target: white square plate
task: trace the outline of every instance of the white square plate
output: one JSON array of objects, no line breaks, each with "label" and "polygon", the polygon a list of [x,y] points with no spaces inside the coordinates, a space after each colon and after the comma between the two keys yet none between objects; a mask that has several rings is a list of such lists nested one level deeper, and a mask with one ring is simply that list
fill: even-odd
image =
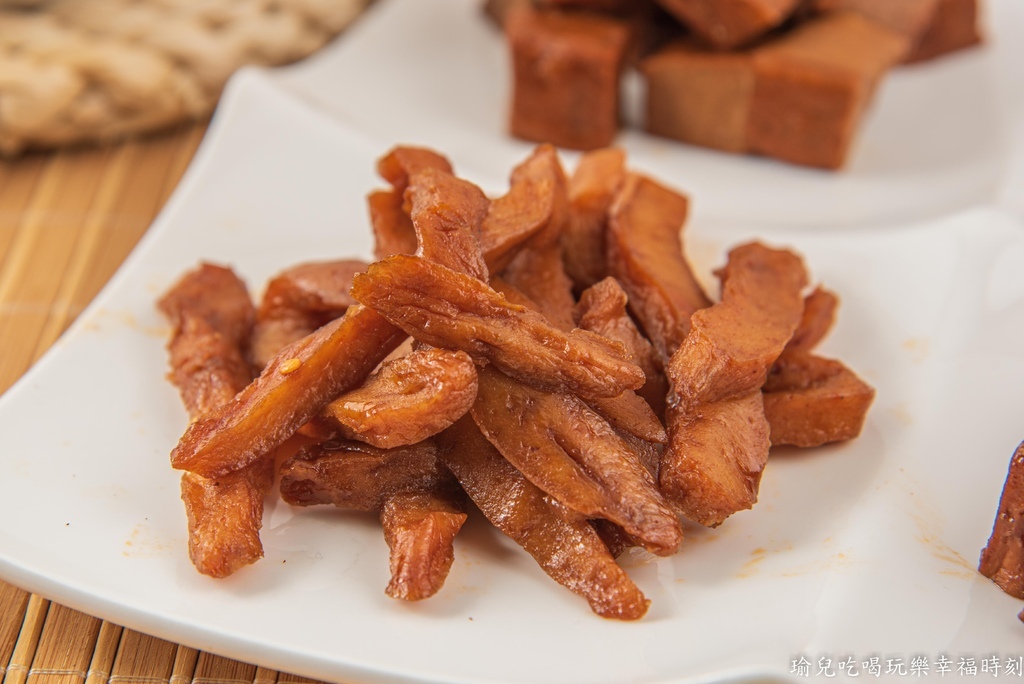
[{"label": "white square plate", "polygon": [[[248,70],[234,78],[200,152],[170,203],[109,285],[44,359],[0,399],[0,462],[5,490],[0,502],[0,576],[20,586],[134,629],[243,660],[330,681],[446,683],[450,684],[668,682],[789,677],[793,659],[950,657],[1022,654],[1020,605],[974,571],[978,554],[988,537],[1011,451],[1024,436],[1024,349],[1024,228],[994,205],[895,224],[904,208],[882,211],[888,224],[807,230],[807,223],[742,221],[708,188],[710,208],[686,229],[691,260],[707,280],[730,245],[755,237],[802,252],[814,277],[843,296],[838,325],[821,350],[843,359],[879,390],[864,433],[856,442],[810,451],[775,452],[766,471],[759,504],[713,531],[693,529],[679,554],[669,559],[626,558],[623,564],[653,603],[648,617],[631,625],[593,617],[584,602],[546,578],[529,557],[478,519],[472,519],[457,543],[455,564],[442,593],[418,605],[386,599],[387,551],[374,516],[269,505],[263,533],[267,558],[224,581],[198,576],[187,559],[184,516],[168,454],[187,423],[175,390],[164,380],[166,327],[152,305],[162,291],[201,259],[230,264],[258,291],[269,276],[301,260],[370,255],[364,195],[382,184],[373,173],[375,159],[397,142],[428,143],[450,154],[458,171],[494,194],[503,191],[506,172],[529,148],[495,139],[486,149],[469,127],[463,142],[440,131],[389,130],[343,113],[343,124],[290,94],[298,75]],[[769,179],[778,169],[783,185],[819,191],[833,180],[755,160],[715,159]],[[681,151],[674,176],[640,146],[631,164],[705,198],[684,182],[704,160]],[[397,4],[411,10],[421,3],[393,0],[335,46],[357,45]]]}]

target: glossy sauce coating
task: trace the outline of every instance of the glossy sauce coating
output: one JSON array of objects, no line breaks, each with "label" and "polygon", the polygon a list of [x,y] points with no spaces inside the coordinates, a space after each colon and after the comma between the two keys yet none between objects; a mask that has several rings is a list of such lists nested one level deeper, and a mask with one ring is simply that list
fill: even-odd
[{"label": "glossy sauce coating", "polygon": [[760,477],[770,449],[769,427],[764,414],[761,390],[770,369],[799,325],[803,310],[802,290],[808,281],[801,259],[787,251],[770,249],[755,242],[731,250],[726,268],[721,273],[723,294],[721,302],[693,314],[691,331],[667,367],[672,392],[668,413],[669,445],[663,456],[659,476],[662,490],[688,518],[705,525],[718,525],[734,512],[751,507],[756,500]]}]

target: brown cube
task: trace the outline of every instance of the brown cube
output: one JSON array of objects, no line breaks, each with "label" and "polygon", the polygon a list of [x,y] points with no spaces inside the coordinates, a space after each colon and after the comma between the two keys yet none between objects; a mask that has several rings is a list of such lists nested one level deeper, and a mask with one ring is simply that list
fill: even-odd
[{"label": "brown cube", "polygon": [[909,63],[920,62],[979,44],[982,40],[977,24],[978,0],[940,0],[930,24],[905,61]]},{"label": "brown cube", "polygon": [[833,169],[843,166],[860,120],[880,79],[888,68],[900,59],[907,49],[907,38],[853,12],[836,12],[813,19],[774,41],[765,44],[754,51],[755,88],[748,122],[748,142],[752,151],[798,164]]},{"label": "brown cube", "polygon": [[747,137],[748,116],[754,90],[754,72],[752,56],[747,52],[715,52],[699,48],[691,42],[680,39],[640,62],[640,69],[646,83],[646,114],[645,127],[648,132],[689,143],[731,152],[744,152],[748,150]]},{"label": "brown cube", "polygon": [[562,147],[585,150],[608,146],[617,134],[620,117],[620,80],[630,46],[631,25],[625,20],[590,13],[546,11],[518,5],[508,13],[505,27],[512,53],[514,77],[510,131],[514,136],[535,142],[549,142]]},{"label": "brown cube", "polygon": [[[785,21],[800,4],[801,0],[657,0],[661,5],[692,30],[698,36],[718,49],[731,49],[749,43]],[[899,2],[904,0],[891,0]]]},{"label": "brown cube", "polygon": [[820,12],[842,10],[852,10],[908,38],[911,46],[915,45],[930,26],[940,0],[812,0],[811,8]]}]

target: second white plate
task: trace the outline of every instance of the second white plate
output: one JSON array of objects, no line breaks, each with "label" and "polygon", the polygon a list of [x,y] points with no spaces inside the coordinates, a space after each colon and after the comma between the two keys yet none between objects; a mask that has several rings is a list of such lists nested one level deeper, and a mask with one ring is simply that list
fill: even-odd
[{"label": "second white plate", "polygon": [[[923,64],[897,68],[887,76],[864,121],[846,169],[839,173],[802,168],[766,159],[720,153],[645,135],[635,125],[642,95],[637,80],[629,80],[625,102],[634,127],[624,130],[618,140],[642,166],[693,194],[697,219],[723,225],[738,223],[809,228],[902,222],[936,217],[977,205],[1000,201],[1024,209],[1018,182],[1024,177],[1024,6],[1017,0],[989,0],[983,4],[986,45]],[[523,157],[530,146],[507,135],[511,71],[504,38],[482,15],[482,0],[383,0],[342,39],[304,63],[274,73],[281,84],[383,143],[402,140],[439,146],[478,171],[502,181],[514,161]],[[1007,164],[1016,164],[1018,188],[1010,190]]]}]

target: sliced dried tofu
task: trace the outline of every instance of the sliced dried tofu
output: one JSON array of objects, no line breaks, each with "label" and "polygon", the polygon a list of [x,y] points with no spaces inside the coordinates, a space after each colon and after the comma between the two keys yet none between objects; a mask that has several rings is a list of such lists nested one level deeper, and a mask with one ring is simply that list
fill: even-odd
[{"label": "sliced dried tofu", "polygon": [[652,344],[639,330],[627,311],[628,298],[621,286],[614,278],[608,277],[596,283],[583,292],[575,308],[574,315],[580,327],[624,344],[632,360],[640,366],[646,376],[645,385],[636,392],[650,405],[657,416],[664,416],[668,389],[668,385],[660,359]]},{"label": "sliced dried tofu", "polygon": [[417,256],[485,281],[490,276],[480,248],[480,229],[491,203],[476,185],[435,168],[428,167],[411,174],[405,196],[418,241]]},{"label": "sliced dried tofu", "polygon": [[280,469],[281,480],[280,489],[282,499],[291,505],[306,506],[330,504],[346,510],[379,511],[388,499],[399,492],[436,490],[453,484],[451,476],[438,459],[436,446],[430,440],[411,445],[383,450],[357,441],[331,440],[320,444],[305,446],[294,456],[283,463]]},{"label": "sliced dried tofu", "polygon": [[819,286],[806,296],[804,302],[804,309],[800,324],[787,345],[787,351],[810,351],[826,336],[833,326],[839,303],[839,299],[837,295]]},{"label": "sliced dried tofu", "polygon": [[[256,312],[243,282],[228,268],[203,264],[188,273],[159,300],[158,305],[175,326],[169,346],[171,371],[170,379],[179,388],[185,408],[194,419],[231,401],[253,378],[243,351]],[[189,558],[199,572],[212,577],[223,578],[263,557],[264,553],[260,537],[265,496],[273,483],[273,459],[262,459],[236,473],[213,479],[190,473],[182,474],[181,496],[186,510]]]},{"label": "sliced dried tofu", "polygon": [[686,517],[705,525],[716,526],[734,512],[751,507],[756,500],[760,477],[769,452],[769,427],[764,415],[761,390],[769,371],[798,326],[803,312],[802,291],[808,280],[802,261],[793,253],[752,243],[732,249],[726,266],[721,272],[723,294],[721,302],[693,314],[691,331],[666,367],[672,391],[668,412],[669,444],[663,455],[659,476],[662,489]]},{"label": "sliced dried tofu", "polygon": [[649,602],[616,561],[594,528],[585,520],[568,517],[497,452],[467,415],[439,437],[439,457],[451,471],[474,503],[491,523],[525,549],[551,578],[587,600],[592,610],[602,617],[627,620],[639,619],[646,613]]},{"label": "sliced dried tofu", "polygon": [[472,359],[463,352],[432,348],[421,348],[399,358],[386,361],[361,386],[342,394],[324,407],[321,417],[345,438],[359,440],[380,448],[390,448],[414,444],[438,433],[453,423],[470,409],[477,395],[477,371]]},{"label": "sliced dried tofu", "polygon": [[630,307],[637,317],[643,329],[663,359],[667,360],[682,342],[690,328],[690,317],[693,312],[708,306],[710,302],[694,276],[685,257],[681,235],[688,212],[688,201],[686,197],[644,176],[629,173],[610,207],[607,237],[607,254],[609,274],[616,278],[628,295]]},{"label": "sliced dried tofu", "polygon": [[393,148],[378,160],[377,165],[378,174],[392,185],[395,191],[400,195],[404,193],[410,181],[411,176],[418,171],[429,168],[437,169],[449,173],[454,173],[451,163],[445,156],[429,148],[404,145],[400,145]]},{"label": "sliced dried tofu", "polygon": [[374,311],[362,306],[348,308],[346,314],[286,348],[269,363],[258,378],[227,404],[205,415],[191,424],[171,454],[172,466],[210,477],[222,476],[245,467],[263,458],[295,433],[304,424],[320,412],[324,405],[342,392],[360,384],[380,362],[404,341],[406,335]]},{"label": "sliced dried tofu", "polygon": [[1005,592],[1017,598],[1024,598],[1024,441],[1018,447],[1011,458],[991,536],[981,555],[979,567],[980,572],[991,579]]},{"label": "sliced dried tofu", "polygon": [[537,486],[569,508],[588,518],[604,518],[618,524],[655,554],[668,555],[675,552],[682,540],[682,529],[677,516],[664,500],[639,457],[611,426],[572,394],[541,392],[516,381],[490,367],[480,370],[480,389],[471,413],[478,427],[503,456]]},{"label": "sliced dried tofu", "polygon": [[832,442],[855,439],[862,431],[868,412],[876,392],[841,362],[807,353],[787,349],[774,364],[764,387],[764,412],[770,426],[772,445],[791,445],[801,447],[813,447]]},{"label": "sliced dried tofu", "polygon": [[443,585],[454,560],[454,539],[467,518],[462,491],[428,491],[401,492],[387,498],[381,510],[380,517],[386,542],[390,550],[390,580],[384,592],[390,597],[410,601],[424,600],[437,593]]},{"label": "sliced dried tofu", "polygon": [[523,244],[537,234],[546,232],[551,225],[558,225],[565,220],[565,177],[556,150],[552,145],[538,145],[530,156],[516,167],[511,174],[510,187],[506,194],[492,201],[481,229],[481,241],[486,261],[492,273],[500,273],[509,263]]},{"label": "sliced dried tofu", "polygon": [[404,195],[395,189],[375,191],[366,196],[371,225],[374,236],[374,257],[379,260],[395,254],[414,254],[417,247],[417,239],[414,227],[408,214],[403,207]]},{"label": "sliced dried tofu", "polygon": [[349,296],[353,274],[366,269],[368,263],[358,260],[333,260],[302,263],[290,268],[274,277],[267,285],[257,314],[251,337],[250,356],[254,368],[261,369],[284,347],[311,333],[324,324],[343,315],[356,302]]},{"label": "sliced dried tofu", "polygon": [[608,270],[606,254],[608,215],[611,204],[626,175],[625,152],[619,148],[603,148],[582,154],[569,183],[570,217],[562,237],[562,242],[566,270],[579,292],[608,276]]},{"label": "sliced dried tofu", "polygon": [[353,295],[419,341],[434,346],[465,351],[479,363],[492,363],[507,374],[539,388],[574,392],[585,398],[615,396],[626,390],[642,386],[644,379],[641,369],[628,360],[621,344],[579,329],[566,333],[553,326],[541,315],[510,302],[482,281],[414,256],[399,255],[376,263],[354,281]]}]

